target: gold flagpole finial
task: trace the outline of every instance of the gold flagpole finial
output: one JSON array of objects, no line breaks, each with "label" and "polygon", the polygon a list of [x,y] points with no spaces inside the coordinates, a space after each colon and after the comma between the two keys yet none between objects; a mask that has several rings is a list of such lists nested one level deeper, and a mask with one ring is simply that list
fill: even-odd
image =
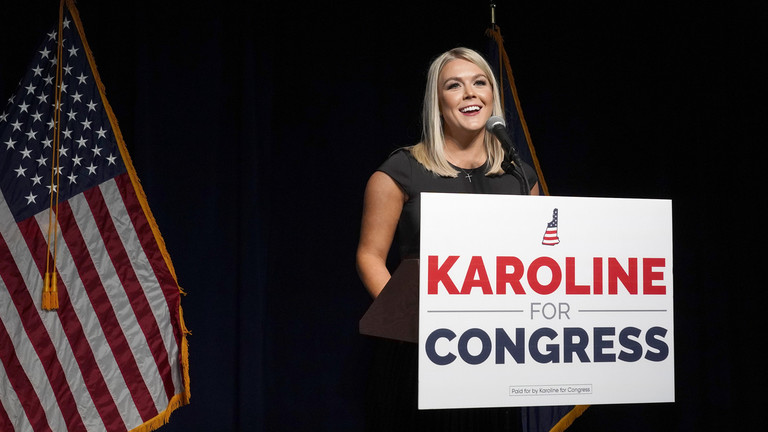
[{"label": "gold flagpole finial", "polygon": [[495,2],[492,0],[490,2],[491,22],[491,28],[494,29],[496,28],[496,21],[495,12],[496,6]]}]

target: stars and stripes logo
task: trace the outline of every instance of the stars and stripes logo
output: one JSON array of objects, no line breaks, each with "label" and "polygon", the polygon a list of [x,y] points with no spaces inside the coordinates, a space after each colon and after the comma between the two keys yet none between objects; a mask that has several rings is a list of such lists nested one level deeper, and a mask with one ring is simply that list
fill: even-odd
[{"label": "stars and stripes logo", "polygon": [[545,245],[553,246],[560,243],[558,235],[558,209],[554,208],[552,216],[552,220],[547,224],[547,227],[543,237],[542,244]]},{"label": "stars and stripes logo", "polygon": [[[73,0],[68,0],[60,25],[45,36],[15,94],[0,105],[0,431],[100,430],[105,431],[153,430],[166,422],[172,410],[189,402],[189,388],[185,330],[180,305],[180,290],[170,261],[102,89]],[[59,284],[56,293],[59,308],[47,312],[41,305],[49,264]]]}]

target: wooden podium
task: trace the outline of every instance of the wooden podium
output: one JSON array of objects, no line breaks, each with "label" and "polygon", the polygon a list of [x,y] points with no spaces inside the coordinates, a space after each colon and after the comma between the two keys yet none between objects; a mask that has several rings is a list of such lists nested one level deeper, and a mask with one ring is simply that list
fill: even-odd
[{"label": "wooden podium", "polygon": [[388,282],[361,319],[359,325],[359,330],[361,334],[409,342],[418,343],[418,318],[419,296],[418,290],[419,280],[419,259],[408,259],[402,261]]}]

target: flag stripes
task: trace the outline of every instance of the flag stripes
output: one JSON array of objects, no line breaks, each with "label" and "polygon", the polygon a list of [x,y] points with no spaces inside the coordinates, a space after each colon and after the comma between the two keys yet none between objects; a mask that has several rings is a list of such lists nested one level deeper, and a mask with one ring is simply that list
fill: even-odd
[{"label": "flag stripes", "polygon": [[[134,271],[123,244],[115,228],[114,223],[105,203],[99,187],[85,191],[83,195],[87,202],[89,211],[83,212],[83,217],[93,223],[93,229],[86,229],[85,232],[93,232],[100,233],[100,237],[104,244],[104,248],[96,248],[100,251],[106,251],[110,258],[101,262],[113,263],[115,269],[122,270],[109,273],[116,274],[124,290],[129,307],[124,310],[132,310],[139,328],[143,331],[143,336],[146,340],[149,353],[156,363],[153,368],[148,363],[144,375],[150,374],[156,371],[160,374],[147,379],[149,383],[156,382],[163,383],[166,394],[165,403],[174,395],[174,386],[171,378],[167,352],[162,340],[158,337],[160,333],[157,323]],[[153,395],[160,389],[152,389]],[[100,224],[96,224],[95,220],[101,220]]]},{"label": "flag stripes", "polygon": [[[34,365],[40,367],[29,376],[36,389],[53,395],[58,406],[64,408],[59,412],[63,416],[64,424],[60,425],[65,430],[84,430],[84,426],[80,415],[77,410],[78,405],[72,393],[70,383],[75,377],[68,376],[56,352],[49,326],[43,321],[33,300],[23,276],[15,265],[13,256],[5,241],[0,238],[0,274],[3,280],[6,290],[10,296],[10,301],[15,305],[23,329],[18,326],[11,329],[10,335],[26,333],[29,342],[28,346],[21,346],[18,339],[11,341],[16,342],[6,346],[14,346],[17,352],[28,355],[23,364],[30,364],[26,360],[32,360],[35,353],[39,361]],[[59,336],[62,331],[59,327],[55,333],[54,337]]]},{"label": "flag stripes", "polygon": [[[154,415],[154,407],[152,395],[136,360],[134,349],[139,350],[129,344],[129,339],[136,340],[137,335],[135,318],[123,293],[118,290],[107,290],[104,284],[117,284],[114,266],[99,255],[105,254],[101,240],[91,232],[81,232],[75,220],[78,216],[83,229],[92,230],[95,223],[87,212],[87,207],[82,196],[71,199],[76,204],[72,206],[65,202],[59,205],[59,212],[58,216],[62,234],[69,249],[81,279],[90,281],[85,288],[92,304],[96,305],[95,312],[101,327],[130,393],[143,420],[147,420]],[[142,349],[139,353],[142,357],[148,353]]]},{"label": "flag stripes", "polygon": [[[175,394],[182,390],[181,379],[171,372],[172,367],[178,368],[178,339],[169,325],[161,331],[158,322],[167,322],[172,315],[168,305],[166,294],[158,290],[150,291],[143,287],[159,283],[153,267],[162,268],[165,262],[158,248],[148,248],[155,262],[151,262],[143,248],[129,247],[135,256],[129,257],[125,245],[152,245],[151,239],[142,239],[127,216],[127,210],[122,204],[125,196],[127,205],[139,205],[138,199],[132,192],[127,173],[116,178],[60,204],[57,217],[63,242],[59,242],[58,261],[70,264],[59,268],[60,307],[57,313],[40,312],[39,298],[44,270],[48,218],[42,213],[18,224],[6,223],[11,219],[0,216],[5,222],[0,229],[0,276],[10,296],[6,304],[14,304],[19,315],[17,322],[30,323],[29,328],[13,334],[25,333],[27,337],[14,339],[5,334],[17,353],[34,351],[41,360],[24,359],[23,364],[37,363],[35,371],[14,373],[13,388],[25,390],[19,395],[24,401],[27,418],[46,418],[53,429],[86,430],[82,419],[95,417],[89,413],[77,412],[77,407],[93,407],[104,424],[94,430],[127,430],[126,424],[140,424],[149,421],[163,411]],[[39,401],[38,394],[48,394],[56,389],[56,410],[46,412],[39,403],[28,409],[26,401]],[[76,403],[67,381],[77,381],[79,386],[87,385],[86,395],[101,395],[83,403]],[[3,238],[23,237],[26,247],[12,252]],[[40,317],[40,313],[56,317],[57,331],[47,330]],[[16,262],[26,262],[35,266],[25,278]],[[119,410],[117,402],[124,399],[120,389],[126,389],[131,396],[130,410],[123,401]],[[153,236],[147,219],[138,217],[145,235]],[[66,346],[54,347],[49,332],[56,333],[56,340],[66,340]],[[6,368],[19,360],[11,357],[1,359]],[[0,200],[0,213],[10,213],[4,200]],[[28,378],[46,376],[36,387]],[[123,290],[106,290],[108,284],[122,286]],[[46,430],[47,426],[37,424],[32,430]],[[167,280],[171,275],[167,267],[162,276]],[[137,358],[155,360],[139,364]],[[80,293],[73,301],[69,292]],[[2,311],[2,321],[11,315]],[[60,365],[64,356],[69,367]],[[82,280],[91,281],[86,287]],[[63,330],[66,337],[58,337]],[[110,383],[103,377],[110,376]]]},{"label": "flag stripes", "polygon": [[[61,248],[58,253],[65,265],[59,267],[59,296],[60,306],[58,313],[60,321],[66,324],[67,339],[71,346],[98,413],[110,430],[128,430],[113,397],[104,397],[119,394],[117,389],[126,386],[122,379],[113,378],[106,381],[102,368],[108,371],[118,369],[112,356],[101,355],[97,357],[100,350],[95,348],[103,345],[105,336],[96,319],[97,315],[86,295],[82,281],[71,276],[76,270],[67,249]],[[40,275],[44,274],[45,268],[44,252],[46,247],[43,231],[47,231],[48,219],[41,213],[37,218],[22,222],[20,226],[32,254],[29,259],[35,258]]]},{"label": "flag stripes", "polygon": [[[155,235],[152,227],[153,223],[143,210],[140,199],[128,176],[119,176],[114,179],[121,201],[114,200],[113,202],[123,205],[128,218],[129,218],[146,259],[152,271],[148,273],[151,277],[155,277],[163,295],[166,308],[171,310],[170,318],[174,324],[170,330],[174,335],[176,348],[182,345],[183,335],[181,331],[182,327],[178,321],[178,316],[175,312],[180,306],[180,298],[172,268],[166,257],[158,244],[162,239]],[[178,356],[172,356],[175,360]],[[117,211],[112,214],[119,214]]]},{"label": "flag stripes", "polygon": [[[77,365],[64,365],[64,369],[69,371],[76,367],[83,371],[83,377],[68,372],[68,379],[72,384],[73,389],[81,389],[85,386],[87,391],[75,391],[81,395],[78,404],[83,419],[95,418],[99,414],[103,419],[121,423],[116,405],[110,400],[100,400],[96,397],[106,389],[106,383],[98,368],[80,322],[69,304],[70,300],[65,282],[61,281],[59,286],[60,297],[59,321],[48,319],[50,314],[44,314],[53,339],[58,341],[55,349],[62,361],[76,361]],[[31,220],[23,225],[31,227],[24,230],[29,236],[26,240],[30,250],[39,250],[44,251],[33,255],[38,257],[36,264],[39,270],[38,276],[43,274],[45,262],[44,257],[45,243],[39,226]],[[42,281],[33,279],[32,284],[38,284]],[[68,324],[62,327],[59,322]],[[62,338],[61,332],[65,333]],[[86,398],[90,395],[92,399]]]},{"label": "flag stripes", "polygon": [[[179,364],[173,359],[178,359],[181,334],[174,334],[174,326],[165,326],[159,327],[158,323],[169,322],[174,316],[169,307],[174,304],[178,311],[178,289],[173,289],[174,277],[167,277],[161,282],[156,274],[161,273],[171,276],[150,229],[142,235],[133,228],[132,221],[129,216],[131,212],[125,204],[126,200],[138,203],[134,190],[128,187],[130,180],[127,173],[101,185],[99,193],[103,195],[103,202],[111,216],[112,224],[119,239],[120,250],[128,261],[125,266],[132,269],[137,289],[141,295],[138,301],[144,303],[139,311],[147,314],[145,320],[152,329],[144,335],[149,339],[154,341],[153,352],[163,379],[167,398],[171,400],[177,389],[182,388],[180,377],[170,372],[173,367],[178,368]],[[159,258],[158,262],[154,265],[148,260],[144,245],[154,251]],[[149,289],[146,287],[171,287],[167,290]],[[123,194],[121,194],[119,184],[123,184]],[[148,226],[144,216],[144,224]]]},{"label": "flag stripes", "polygon": [[[30,426],[36,431],[51,431],[44,415],[37,415],[44,412],[41,402],[33,385],[14,350],[0,350],[0,369],[6,373],[0,376],[3,389],[13,389],[13,391],[6,391],[1,394],[0,404],[5,401],[0,407],[3,411],[0,418],[9,417],[8,422],[17,429],[7,429],[10,430],[28,430]],[[0,346],[7,347],[15,346],[2,320],[0,320]],[[15,425],[10,421],[11,416],[16,420]],[[11,302],[0,302],[10,307]],[[10,408],[7,412],[6,405]],[[21,404],[20,399],[25,401]],[[4,312],[2,316],[7,316]]]},{"label": "flag stripes", "polygon": [[[10,431],[14,429],[9,413],[13,414],[20,411],[20,404],[15,394],[11,392],[1,392],[5,387],[0,379],[0,430],[5,431]],[[3,367],[3,362],[1,357],[0,360],[0,377],[3,377],[7,375]],[[14,404],[6,408],[3,404],[3,400],[9,401],[6,405]],[[4,329],[0,321],[0,334],[4,333]],[[14,416],[14,418],[18,418],[24,420],[24,416]],[[2,343],[2,336],[0,336],[0,343]],[[25,425],[28,430],[30,428]],[[20,426],[18,429],[22,429]]]}]

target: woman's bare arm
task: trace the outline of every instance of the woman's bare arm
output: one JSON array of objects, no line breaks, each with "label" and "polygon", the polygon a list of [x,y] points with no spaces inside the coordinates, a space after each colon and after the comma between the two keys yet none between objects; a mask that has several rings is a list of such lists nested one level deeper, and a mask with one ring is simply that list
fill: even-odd
[{"label": "woman's bare arm", "polygon": [[367,184],[364,197],[364,204],[360,237],[356,257],[357,268],[361,279],[366,288],[373,297],[377,297],[391,276],[386,266],[386,261],[394,236],[406,196],[397,183],[388,174],[378,171],[372,175]]}]

